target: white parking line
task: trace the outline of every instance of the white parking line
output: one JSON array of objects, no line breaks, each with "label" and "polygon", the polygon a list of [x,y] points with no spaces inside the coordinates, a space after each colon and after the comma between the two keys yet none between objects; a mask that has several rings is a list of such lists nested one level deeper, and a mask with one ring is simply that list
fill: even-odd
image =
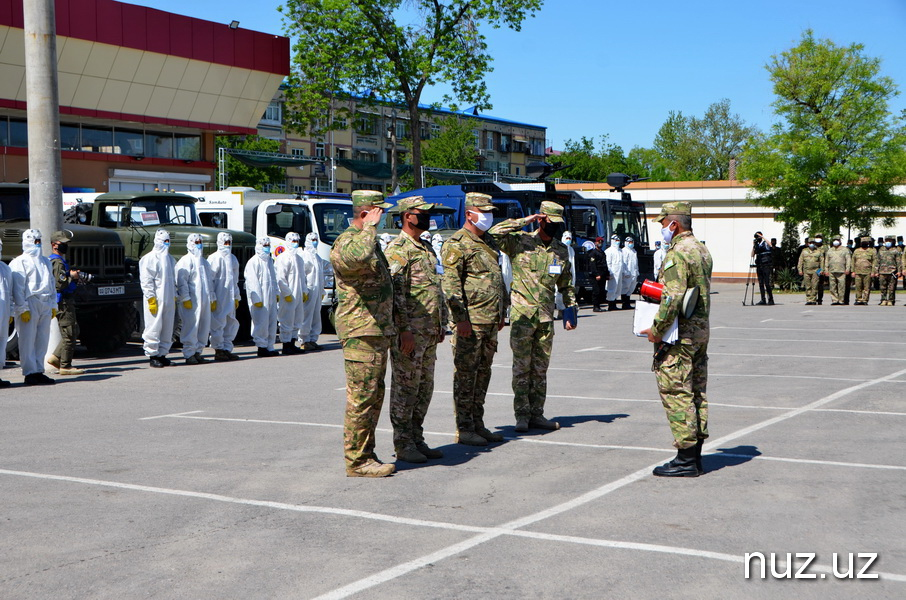
[{"label": "white parking line", "polygon": [[[651,374],[650,369],[646,370],[631,370],[609,369],[554,367],[549,367],[548,371],[596,372],[605,373],[638,374]],[[817,376],[793,375],[784,375],[772,373],[769,376],[773,379],[800,379],[830,381],[857,382],[867,382],[872,380],[861,378],[840,378]],[[765,377],[765,374],[753,373],[716,373],[710,372],[708,377],[731,377],[740,378]],[[492,364],[492,368],[512,369],[512,364]]]},{"label": "white parking line", "polygon": [[[877,361],[881,360],[892,361],[906,361],[906,358],[894,357],[862,357],[840,356],[800,355],[792,355],[769,353],[771,354],[710,352],[709,350],[708,356],[758,357],[759,358],[794,358],[828,360],[862,360]],[[651,350],[608,349],[600,348],[586,349],[589,351],[624,354],[629,353],[652,354]]]},{"label": "white parking line", "polygon": [[[860,328],[848,329],[834,329],[822,327],[818,328],[792,328],[784,327],[772,328],[750,327],[726,326],[712,327],[710,329],[727,329],[757,331],[795,331],[822,332],[870,333],[886,333],[891,334],[895,333],[899,334],[906,333],[906,330],[896,330],[890,329],[876,330],[858,329]],[[797,323],[803,323],[799,319]]]},{"label": "white parking line", "polygon": [[876,341],[854,341],[848,340],[842,341],[839,339],[820,340],[814,339],[781,339],[761,338],[739,337],[711,337],[709,341],[736,341],[759,342],[801,343],[830,343],[839,346],[848,346],[854,344],[864,344],[877,345],[881,344],[888,345],[906,345],[906,342]]},{"label": "white parking line", "polygon": [[194,411],[179,413],[170,414],[154,416],[142,418],[138,420],[150,420],[166,418],[173,417],[180,417],[186,415],[194,414],[203,412],[205,411],[197,410],[199,411]]}]

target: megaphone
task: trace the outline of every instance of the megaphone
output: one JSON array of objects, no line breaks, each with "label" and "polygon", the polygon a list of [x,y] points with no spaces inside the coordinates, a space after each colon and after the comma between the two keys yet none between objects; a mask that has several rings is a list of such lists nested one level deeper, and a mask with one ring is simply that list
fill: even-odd
[{"label": "megaphone", "polygon": [[[642,284],[640,290],[640,294],[643,300],[660,305],[664,292],[665,286],[661,283],[651,281],[646,279]],[[696,286],[687,289],[683,296],[681,308],[683,316],[687,319],[691,317],[697,305],[699,297],[699,288]]]}]

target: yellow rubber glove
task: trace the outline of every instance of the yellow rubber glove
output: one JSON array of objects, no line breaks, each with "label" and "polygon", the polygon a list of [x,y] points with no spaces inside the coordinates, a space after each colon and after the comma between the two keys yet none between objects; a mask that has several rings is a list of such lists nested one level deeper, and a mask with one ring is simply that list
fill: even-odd
[{"label": "yellow rubber glove", "polygon": [[191,300],[187,300],[182,302],[182,304],[185,309],[190,310],[194,307]]},{"label": "yellow rubber glove", "polygon": [[149,312],[154,316],[157,316],[158,310],[158,305],[156,297],[152,297],[147,300]]},{"label": "yellow rubber glove", "polygon": [[210,303],[212,312],[216,312],[217,308],[217,301],[215,300]]},{"label": "yellow rubber glove", "polygon": [[22,322],[26,323],[30,322],[31,316],[30,311],[24,311],[20,316]]},{"label": "yellow rubber glove", "polygon": [[14,321],[14,317],[10,316],[9,318],[9,322],[11,325]]},{"label": "yellow rubber glove", "polygon": [[240,300],[236,299],[235,301],[234,299],[234,308],[238,310],[239,304],[240,304]]},{"label": "yellow rubber glove", "polygon": [[58,311],[57,309],[53,308],[52,309],[52,319],[57,317]]},{"label": "yellow rubber glove", "polygon": [[292,303],[294,299],[292,295],[288,295],[283,299],[288,303]]},{"label": "yellow rubber glove", "polygon": [[259,308],[263,308],[263,302],[257,302],[253,304],[254,307]]},{"label": "yellow rubber glove", "polygon": [[307,293],[303,293],[303,302],[307,302],[309,298],[309,294]]}]

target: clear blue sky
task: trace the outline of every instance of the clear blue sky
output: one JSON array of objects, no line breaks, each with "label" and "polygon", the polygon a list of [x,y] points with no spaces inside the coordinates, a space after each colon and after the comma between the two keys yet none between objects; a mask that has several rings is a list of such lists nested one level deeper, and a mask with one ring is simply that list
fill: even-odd
[{"label": "clear blue sky", "polygon": [[[526,21],[521,32],[486,29],[495,69],[487,78],[494,108],[487,114],[548,127],[549,144],[561,149],[565,140],[604,135],[627,151],[634,146],[649,146],[671,109],[700,117],[711,103],[729,97],[734,112],[765,130],[773,122],[771,85],[764,67],[770,57],[794,46],[805,29],[812,28],[819,39],[829,38],[839,45],[864,44],[866,55],[882,58],[882,73],[893,78],[902,92],[890,105],[897,113],[906,107],[906,0],[760,0],[753,2],[706,0],[627,2],[603,0],[547,0],[536,18]],[[277,0],[126,0],[132,3],[218,22],[240,21],[241,27],[274,34],[283,34]],[[443,92],[425,91],[423,102],[439,101]]]}]

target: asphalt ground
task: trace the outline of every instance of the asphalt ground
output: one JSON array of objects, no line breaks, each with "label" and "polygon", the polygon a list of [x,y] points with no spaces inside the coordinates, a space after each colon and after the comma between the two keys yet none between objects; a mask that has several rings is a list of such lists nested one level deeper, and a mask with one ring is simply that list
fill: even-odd
[{"label": "asphalt ground", "polygon": [[[342,455],[342,424],[345,395],[341,352],[334,336],[322,336],[323,351],[296,357],[253,359],[253,347],[241,347],[241,362],[150,369],[136,344],[114,358],[76,360],[90,372],[49,387],[22,387],[19,369],[3,371],[15,385],[0,392],[0,598],[547,598],[906,598],[906,353],[906,310],[902,305],[857,307],[805,306],[802,295],[777,295],[777,307],[743,306],[740,285],[714,285],[710,353],[710,431],[702,478],[653,478],[651,468],[673,457],[672,441],[651,370],[651,344],[631,335],[631,311],[597,314],[583,308],[577,331],[558,329],[550,371],[546,415],[564,424],[558,432],[514,433],[508,330],[503,330],[487,403],[486,422],[508,439],[485,449],[455,445],[453,436],[451,351],[447,343],[439,350],[435,396],[426,420],[427,442],[444,450],[446,458],[423,465],[398,465],[399,473],[388,479],[346,478]],[[377,455],[394,460],[386,403],[378,435]],[[745,577],[745,555],[758,552],[767,559],[765,578],[757,558]]]}]

